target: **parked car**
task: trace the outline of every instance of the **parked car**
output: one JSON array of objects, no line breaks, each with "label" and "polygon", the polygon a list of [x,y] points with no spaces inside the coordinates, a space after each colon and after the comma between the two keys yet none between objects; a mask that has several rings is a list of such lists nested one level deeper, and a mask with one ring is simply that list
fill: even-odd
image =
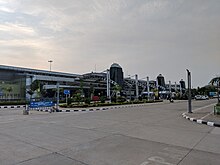
[{"label": "parked car", "polygon": [[201,100],[202,98],[202,96],[200,95],[196,95],[195,98],[195,100]]},{"label": "parked car", "polygon": [[206,100],[210,99],[209,98],[209,96],[205,95]]},{"label": "parked car", "polygon": [[210,98],[206,95],[196,95],[195,98],[195,100],[206,100]]}]

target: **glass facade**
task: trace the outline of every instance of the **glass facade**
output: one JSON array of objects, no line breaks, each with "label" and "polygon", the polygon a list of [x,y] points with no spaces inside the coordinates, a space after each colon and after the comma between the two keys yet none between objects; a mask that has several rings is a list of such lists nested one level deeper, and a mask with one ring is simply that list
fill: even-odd
[{"label": "glass facade", "polygon": [[25,100],[25,89],[26,82],[25,75],[20,74],[13,71],[1,70],[0,71],[0,99],[1,101],[8,100]]}]

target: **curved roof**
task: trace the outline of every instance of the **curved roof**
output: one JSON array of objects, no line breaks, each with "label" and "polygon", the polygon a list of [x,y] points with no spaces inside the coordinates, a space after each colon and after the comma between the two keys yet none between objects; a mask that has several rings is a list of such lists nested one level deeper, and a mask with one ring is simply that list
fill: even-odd
[{"label": "curved roof", "polygon": [[163,78],[165,77],[161,75],[163,74],[160,74],[156,77],[159,78]]},{"label": "curved roof", "polygon": [[58,72],[53,71],[41,70],[35,69],[25,68],[10,66],[0,65],[0,70],[8,70],[17,72],[21,72],[25,74],[32,74],[43,75],[41,74],[45,75],[58,76],[72,78],[81,77],[81,75],[77,74],[68,73]]},{"label": "curved roof", "polygon": [[114,62],[111,66],[111,68],[122,68],[119,64],[115,63]]}]

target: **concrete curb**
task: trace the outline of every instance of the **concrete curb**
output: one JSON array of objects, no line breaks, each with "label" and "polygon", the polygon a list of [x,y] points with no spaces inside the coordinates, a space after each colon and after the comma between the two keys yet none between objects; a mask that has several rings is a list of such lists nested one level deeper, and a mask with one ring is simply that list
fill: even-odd
[{"label": "concrete curb", "polygon": [[[67,109],[65,110],[54,110],[50,108],[52,107],[38,108],[31,108],[30,111],[34,111],[47,112],[62,112],[66,113],[75,112],[89,112],[100,111],[104,111],[114,109],[126,108],[135,107],[141,107],[149,105],[148,103],[143,103],[145,104],[133,104],[117,106],[101,107],[100,108],[98,107],[86,109],[82,109],[76,110],[78,109],[72,110]],[[8,108],[12,109],[17,108],[24,108],[27,106],[23,105],[19,105],[15,106],[0,106],[0,109],[4,109]],[[165,102],[160,102],[163,103]]]},{"label": "concrete curb", "polygon": [[23,105],[13,105],[15,106],[11,105],[13,106],[0,106],[0,109],[4,109],[8,108],[12,109],[17,108],[23,108],[27,106]]},{"label": "concrete curb", "polygon": [[84,109],[76,110],[56,110],[56,112],[89,112],[100,111],[104,111],[113,109],[126,108],[133,107],[137,107],[146,106],[143,104],[139,104],[141,105],[130,105],[116,106],[108,107],[100,108],[102,107],[98,108],[99,107],[95,108]]},{"label": "concrete curb", "polygon": [[199,124],[204,124],[210,126],[216,127],[220,127],[220,124],[213,122],[203,120],[194,118],[191,118],[184,113],[183,112],[182,116],[187,119],[193,122],[195,122]]},{"label": "concrete curb", "polygon": [[100,111],[104,111],[114,109],[126,108],[133,107],[142,107],[150,104],[136,104],[134,105],[128,105],[116,106],[102,107],[104,108],[100,107],[101,108],[95,107],[97,108],[82,109],[76,110],[78,109],[72,110],[67,110],[69,109],[63,110],[52,110],[51,108],[47,109],[43,109],[39,108],[35,109],[29,109],[32,110],[43,112],[62,112],[66,113],[75,112],[91,112]]}]

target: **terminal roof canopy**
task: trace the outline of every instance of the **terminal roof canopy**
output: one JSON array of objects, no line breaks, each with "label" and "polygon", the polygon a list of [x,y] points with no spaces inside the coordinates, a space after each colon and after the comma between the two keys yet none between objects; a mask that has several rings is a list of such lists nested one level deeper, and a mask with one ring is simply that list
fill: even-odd
[{"label": "terminal roof canopy", "polygon": [[58,76],[72,78],[78,78],[82,76],[78,74],[67,73],[59,72],[50,71],[42,70],[34,69],[26,68],[18,67],[10,66],[0,65],[0,70],[10,70],[12,71],[21,72],[25,74],[40,74],[47,75]]}]

